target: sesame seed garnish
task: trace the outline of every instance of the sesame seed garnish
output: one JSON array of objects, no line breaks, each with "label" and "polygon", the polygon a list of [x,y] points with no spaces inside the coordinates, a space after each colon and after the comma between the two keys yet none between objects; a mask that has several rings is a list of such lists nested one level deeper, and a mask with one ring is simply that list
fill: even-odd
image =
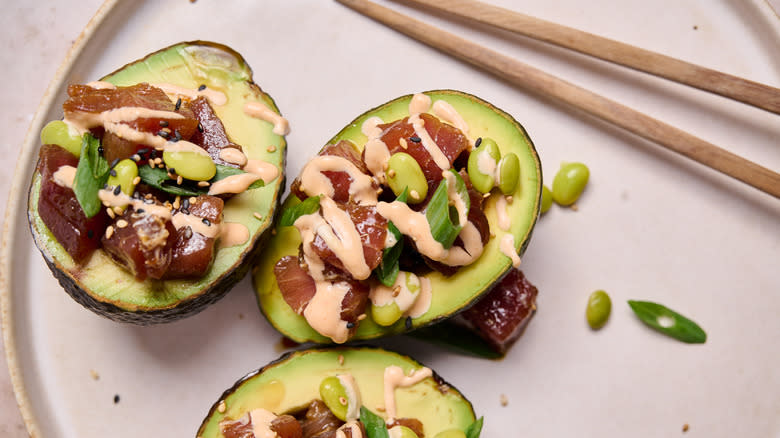
[{"label": "sesame seed garnish", "polygon": [[381,406],[376,407],[376,409],[378,412],[385,412],[385,408]]},{"label": "sesame seed garnish", "polygon": [[120,194],[121,190],[121,185],[118,185],[114,188],[113,193],[116,197],[117,196]]},{"label": "sesame seed garnish", "polygon": [[190,213],[189,209],[187,208],[182,207],[180,210],[182,214],[189,215]]},{"label": "sesame seed garnish", "polygon": [[113,169],[120,160],[119,158],[116,158],[111,162],[110,167],[111,168]]},{"label": "sesame seed garnish", "polygon": [[351,329],[355,327],[355,323],[353,322],[349,322],[346,324],[346,328],[349,329]]},{"label": "sesame seed garnish", "polygon": [[185,239],[189,239],[191,238],[193,233],[190,227],[188,226],[187,226],[184,231],[184,235]]},{"label": "sesame seed garnish", "polygon": [[166,120],[160,120],[159,122],[159,126],[164,127],[165,127],[169,126],[169,122]]},{"label": "sesame seed garnish", "polygon": [[511,195],[506,197],[506,200],[508,204],[512,204],[513,200],[513,195],[512,197]]},{"label": "sesame seed garnish", "polygon": [[106,229],[105,235],[106,239],[110,239],[114,232],[114,230],[113,226],[109,225]]},{"label": "sesame seed garnish", "polygon": [[113,210],[116,215],[121,215],[123,212],[123,208],[118,206],[114,206],[116,207],[113,207]]},{"label": "sesame seed garnish", "polygon": [[181,204],[181,197],[177,195],[174,201],[173,206],[175,209],[179,209],[179,208]]},{"label": "sesame seed garnish", "polygon": [[268,146],[267,151],[267,152],[272,153],[276,151],[277,149],[275,145],[270,145],[272,146]]},{"label": "sesame seed garnish", "polygon": [[225,413],[226,411],[226,405],[224,400],[222,400],[218,405],[217,409],[219,413]]},{"label": "sesame seed garnish", "polygon": [[178,98],[175,105],[175,111],[178,111],[180,108],[182,103],[182,99],[180,98]]},{"label": "sesame seed garnish", "polygon": [[394,178],[396,175],[396,173],[394,169],[389,169],[387,173],[388,177],[390,178]]},{"label": "sesame seed garnish", "polygon": [[197,185],[200,187],[206,187],[210,186],[210,183],[207,181],[199,181]]},{"label": "sesame seed garnish", "polygon": [[253,215],[256,219],[261,220],[263,220],[263,216],[259,213],[258,212],[254,212]]},{"label": "sesame seed garnish", "polygon": [[412,320],[411,316],[410,316],[406,318],[405,322],[405,326],[406,330],[411,330],[412,326]]},{"label": "sesame seed garnish", "polygon": [[308,270],[308,264],[304,262],[300,263],[299,262],[299,267],[304,270]]},{"label": "sesame seed garnish", "polygon": [[112,219],[114,219],[116,216],[112,208],[107,208],[107,212],[108,216]]},{"label": "sesame seed garnish", "polygon": [[145,210],[141,208],[140,208],[136,210],[136,213],[141,214],[145,213]]},{"label": "sesame seed garnish", "polygon": [[119,219],[116,223],[116,226],[119,228],[125,228],[128,224],[128,222],[127,221],[123,219]]},{"label": "sesame seed garnish", "polygon": [[116,177],[117,175],[117,173],[115,169],[111,169],[109,172],[109,175],[113,177]]},{"label": "sesame seed garnish", "polygon": [[276,227],[275,229],[274,227],[271,231],[271,235],[273,236],[277,235]]},{"label": "sesame seed garnish", "polygon": [[410,193],[409,193],[412,199],[416,200],[420,199],[420,197],[419,193],[415,190],[411,190]]},{"label": "sesame seed garnish", "polygon": [[98,152],[98,154],[103,155],[104,152],[104,148],[101,146],[99,146],[97,150]]},{"label": "sesame seed garnish", "polygon": [[346,406],[347,404],[347,399],[345,397],[341,396],[340,396],[338,400],[341,405]]},{"label": "sesame seed garnish", "polygon": [[176,179],[177,185],[181,185],[183,182],[183,178],[180,174]]},{"label": "sesame seed garnish", "polygon": [[116,394],[113,399],[114,403],[114,404],[118,404],[120,400],[120,396],[117,394]]},{"label": "sesame seed garnish", "polygon": [[169,139],[170,135],[166,132],[162,130],[161,130],[157,132],[157,135],[165,139]]},{"label": "sesame seed garnish", "polygon": [[204,133],[204,129],[201,123],[199,122],[197,126],[198,131],[202,133],[203,131]]},{"label": "sesame seed garnish", "polygon": [[357,321],[361,321],[367,318],[367,314],[365,313],[363,313],[359,315],[357,319],[359,320]]},{"label": "sesame seed garnish", "polygon": [[394,287],[392,291],[392,295],[393,297],[397,297],[400,293],[401,289],[400,285],[398,285]]},{"label": "sesame seed garnish", "polygon": [[144,198],[144,203],[149,205],[154,204],[154,200],[150,198],[146,198],[145,200]]},{"label": "sesame seed garnish", "polygon": [[205,225],[210,226],[211,226],[211,221],[209,219],[205,218],[203,218],[202,221]]},{"label": "sesame seed garnish", "polygon": [[197,201],[198,201],[196,197],[192,196],[189,199],[190,204],[197,203]]},{"label": "sesame seed garnish", "polygon": [[479,147],[482,141],[482,139],[480,136],[475,142],[474,147]]},{"label": "sesame seed garnish", "polygon": [[90,229],[91,230],[87,230],[87,236],[90,240],[91,239],[94,237],[94,231]]},{"label": "sesame seed garnish", "polygon": [[420,143],[421,141],[420,137],[416,136],[413,136],[409,138],[409,140],[415,143]]},{"label": "sesame seed garnish", "polygon": [[188,209],[190,205],[190,201],[189,198],[185,198],[181,203],[183,209]]},{"label": "sesame seed garnish", "polygon": [[182,138],[182,137],[181,133],[177,130],[175,130],[174,133],[174,135],[177,141],[181,140]]},{"label": "sesame seed garnish", "polygon": [[508,399],[506,395],[505,394],[501,394],[500,397],[500,402],[501,406],[505,406],[504,407],[508,405]]},{"label": "sesame seed garnish", "polygon": [[131,156],[132,161],[133,161],[137,162],[141,160],[141,159],[140,155],[136,154],[135,154]]},{"label": "sesame seed garnish", "polygon": [[578,211],[579,208],[578,208],[577,204],[573,204],[570,206],[571,210],[576,211]]},{"label": "sesame seed garnish", "polygon": [[94,370],[90,370],[90,374],[93,380],[99,380],[99,374]]},{"label": "sesame seed garnish", "polygon": [[140,155],[139,156],[145,155],[145,154],[149,153],[150,150],[147,148],[143,148],[136,151],[136,153]]},{"label": "sesame seed garnish", "polygon": [[198,91],[202,91],[206,89],[206,85],[205,84],[201,84],[198,88]]},{"label": "sesame seed garnish", "polygon": [[162,163],[162,159],[158,157],[154,159],[154,163],[159,165],[160,164]]},{"label": "sesame seed garnish", "polygon": [[407,149],[408,147],[408,145],[405,139],[403,138],[399,138],[399,142],[400,146],[404,149]]}]

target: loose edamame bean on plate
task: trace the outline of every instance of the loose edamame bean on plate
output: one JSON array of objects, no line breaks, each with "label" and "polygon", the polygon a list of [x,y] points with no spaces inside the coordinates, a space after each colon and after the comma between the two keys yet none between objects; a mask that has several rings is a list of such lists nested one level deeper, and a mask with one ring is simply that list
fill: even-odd
[{"label": "loose edamame bean on plate", "polygon": [[611,313],[611,300],[608,294],[603,290],[597,290],[590,295],[588,301],[586,311],[586,319],[590,327],[595,330],[599,329],[605,325]]},{"label": "loose edamame bean on plate", "polygon": [[589,180],[589,169],[585,164],[576,162],[570,163],[563,163],[554,178],[552,186],[552,197],[555,202],[563,206],[568,206],[574,204],[583,192]]},{"label": "loose edamame bean on plate", "polygon": [[390,187],[396,196],[400,195],[406,187],[408,190],[408,195],[407,202],[414,204],[418,203],[424,200],[427,195],[428,187],[427,181],[418,162],[410,155],[406,153],[400,152],[392,155],[388,161],[387,182]]},{"label": "loose edamame bean on plate", "polygon": [[541,202],[541,213],[543,214],[547,212],[550,208],[552,204],[552,195],[549,189],[546,185],[543,185],[542,191]]}]

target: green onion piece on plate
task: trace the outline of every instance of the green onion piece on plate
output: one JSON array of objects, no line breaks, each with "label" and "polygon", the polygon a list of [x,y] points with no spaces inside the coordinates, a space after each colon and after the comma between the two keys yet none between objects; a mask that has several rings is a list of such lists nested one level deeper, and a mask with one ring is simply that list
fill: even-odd
[{"label": "green onion piece on plate", "polygon": [[641,321],[652,328],[666,335],[683,342],[688,343],[705,343],[707,336],[703,329],[693,321],[662,305],[653,302],[629,300],[628,303],[634,312]]}]

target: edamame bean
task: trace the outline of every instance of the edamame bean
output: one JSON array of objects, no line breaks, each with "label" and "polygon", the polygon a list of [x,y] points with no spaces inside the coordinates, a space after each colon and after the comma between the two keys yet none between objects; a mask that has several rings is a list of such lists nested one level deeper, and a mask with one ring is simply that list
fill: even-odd
[{"label": "edamame bean", "polygon": [[506,195],[513,193],[517,186],[520,175],[520,167],[519,160],[516,154],[510,153],[501,158],[498,164],[498,187],[501,192]]},{"label": "edamame bean", "polygon": [[331,376],[324,379],[321,383],[319,389],[321,399],[336,417],[345,422],[348,408],[348,401],[346,391],[338,377],[334,376]]},{"label": "edamame bean", "polygon": [[135,186],[134,181],[138,174],[138,169],[136,163],[128,158],[120,161],[114,166],[109,175],[107,182],[108,185],[112,187],[120,186],[123,193],[129,196],[132,196]]},{"label": "edamame bean", "polygon": [[82,143],[82,136],[71,132],[67,124],[59,119],[46,124],[42,130],[40,135],[42,144],[55,144],[60,146],[72,153],[77,157],[79,157]]},{"label": "edamame bean", "polygon": [[399,320],[402,316],[402,312],[395,301],[392,301],[382,306],[372,305],[371,308],[372,319],[378,324],[382,326],[390,326]]},{"label": "edamame bean", "polygon": [[163,151],[163,160],[168,168],[173,168],[176,174],[182,176],[183,178],[195,181],[207,181],[214,177],[216,173],[216,165],[208,155],[198,153],[191,151]]},{"label": "edamame bean", "polygon": [[466,438],[466,434],[462,430],[456,429],[450,429],[437,433],[434,438]]},{"label": "edamame bean", "polygon": [[388,430],[388,434],[389,438],[418,438],[418,435],[411,429],[405,426],[399,425],[393,427]]},{"label": "edamame bean", "polygon": [[560,169],[554,178],[552,186],[552,196],[554,201],[560,205],[564,206],[568,206],[576,202],[579,197],[584,190],[589,178],[589,169],[582,163],[575,162],[571,163],[563,163]]},{"label": "edamame bean", "polygon": [[478,147],[471,152],[467,165],[467,171],[473,187],[481,193],[487,193],[491,191],[495,184],[495,180],[496,168],[501,157],[499,149],[495,141],[489,138],[483,138],[479,147]]},{"label": "edamame bean", "polygon": [[599,329],[605,325],[611,313],[611,300],[608,294],[603,290],[597,290],[590,295],[588,301],[586,311],[586,319],[590,327],[595,330]]},{"label": "edamame bean", "polygon": [[545,184],[542,189],[541,204],[541,213],[543,214],[547,212],[550,208],[552,204],[553,200],[552,199],[552,195],[548,187]]},{"label": "edamame bean", "polygon": [[426,179],[419,164],[412,156],[406,153],[400,152],[392,155],[388,161],[387,182],[390,187],[396,196],[400,195],[406,187],[408,190],[408,195],[407,202],[413,204],[423,201],[427,195],[428,188],[428,184]]}]

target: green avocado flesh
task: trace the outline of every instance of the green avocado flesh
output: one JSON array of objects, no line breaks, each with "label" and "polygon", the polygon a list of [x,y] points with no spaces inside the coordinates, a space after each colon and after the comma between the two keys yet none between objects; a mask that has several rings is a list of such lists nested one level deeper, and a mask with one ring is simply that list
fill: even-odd
[{"label": "green avocado flesh", "polygon": [[[520,179],[507,210],[511,223],[509,232],[514,236],[515,249],[521,256],[524,252],[539,214],[542,183],[541,165],[533,144],[522,126],[508,114],[477,97],[456,91],[443,90],[423,93],[431,97],[432,102],[444,100],[453,106],[468,124],[470,138],[488,137],[494,139],[499,146],[502,155],[512,152],[518,156],[520,164]],[[427,274],[432,286],[432,295],[430,309],[421,316],[412,319],[409,327],[405,317],[389,327],[378,326],[369,316],[359,324],[353,340],[370,339],[400,333],[431,324],[451,316],[468,307],[505,275],[512,266],[510,258],[503,254],[499,246],[500,240],[507,232],[500,230],[497,223],[496,201],[498,197],[495,193],[486,201],[484,209],[493,234],[479,259],[471,265],[465,266],[449,278],[436,271]],[[286,303],[280,292],[273,272],[275,263],[284,256],[297,254],[301,240],[297,228],[277,226],[276,232],[263,251],[259,263],[253,272],[254,285],[260,309],[276,329],[296,342],[331,343],[330,339],[312,329],[303,316],[296,314]],[[341,140],[350,140],[362,150],[367,139],[360,127],[366,119],[377,116],[387,123],[409,116],[409,104],[413,95],[407,95],[370,110],[354,120],[328,142],[335,143]],[[300,202],[295,196],[289,196],[283,204],[283,209]]]},{"label": "green avocado flesh", "polygon": [[[337,348],[305,350],[291,353],[240,380],[230,389],[226,391],[212,407],[197,433],[199,438],[213,438],[222,437],[218,423],[225,419],[236,420],[252,409],[262,408],[277,414],[293,414],[303,410],[313,399],[320,399],[319,385],[325,377],[350,373],[355,379],[360,393],[363,406],[381,416],[385,415],[376,408],[384,407],[383,377],[385,368],[395,365],[401,367],[406,374],[423,367],[420,363],[406,356],[376,348]],[[471,403],[435,374],[410,387],[396,389],[395,394],[398,418],[416,418],[423,423],[425,437],[432,437],[443,430],[458,429],[465,431],[476,419]]]},{"label": "green avocado flesh", "polygon": [[138,281],[133,275],[118,265],[103,250],[97,250],[85,265],[77,265],[56,240],[37,213],[41,174],[35,171],[30,190],[28,214],[34,239],[52,271],[69,294],[80,303],[98,313],[115,320],[143,324],[171,321],[197,312],[220,298],[247,273],[266,231],[270,229],[284,183],[286,144],[284,137],[273,133],[271,123],[244,114],[243,107],[247,101],[260,101],[278,113],[272,98],[252,82],[252,71],[241,56],[228,47],[213,43],[200,41],[178,44],[161,50],[128,65],[101,79],[119,86],[127,86],[142,82],[171,84],[196,90],[201,84],[224,93],[228,99],[226,105],[211,105],[221,120],[230,139],[241,146],[249,159],[259,159],[275,165],[280,171],[279,177],[260,188],[249,190],[225,201],[223,222],[241,223],[249,229],[249,240],[243,244],[221,249],[218,241],[214,263],[203,278],[188,280],[152,280]]}]

